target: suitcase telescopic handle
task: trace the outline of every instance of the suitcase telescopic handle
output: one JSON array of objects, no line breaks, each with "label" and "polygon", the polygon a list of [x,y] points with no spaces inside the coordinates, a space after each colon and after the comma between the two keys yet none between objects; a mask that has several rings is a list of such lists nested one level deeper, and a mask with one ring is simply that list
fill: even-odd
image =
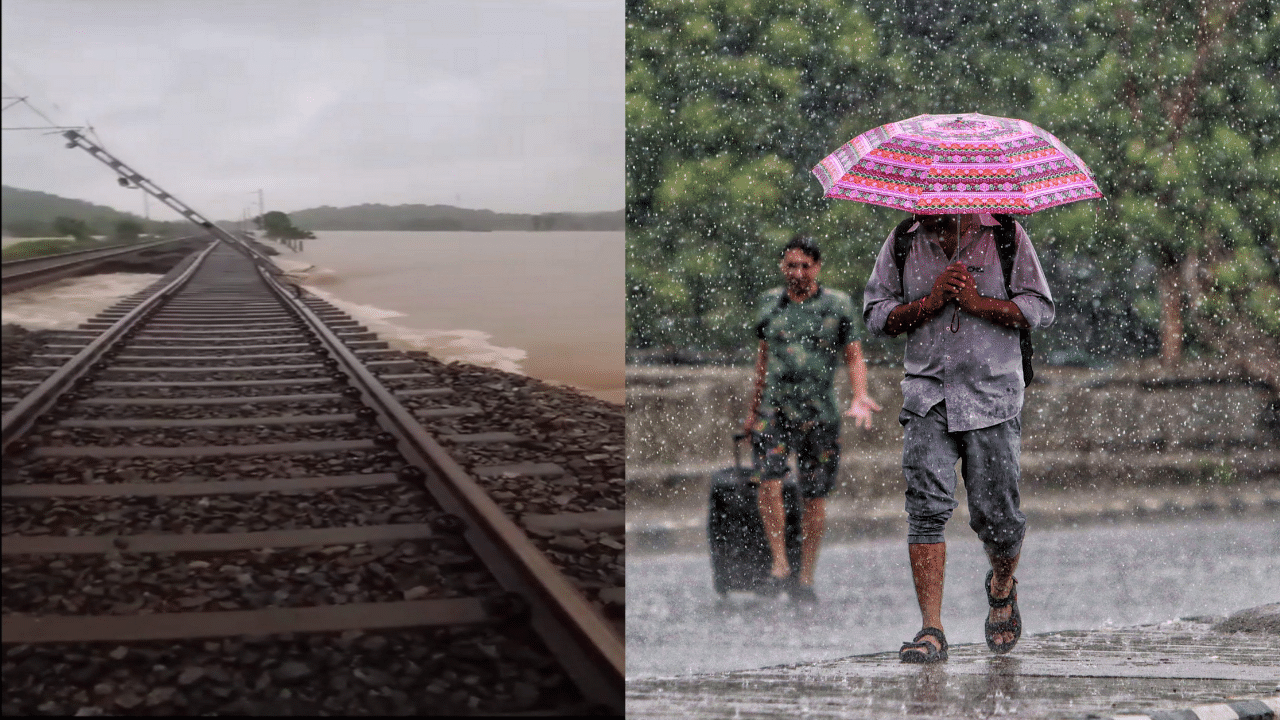
[{"label": "suitcase telescopic handle", "polygon": [[747,439],[750,436],[746,433],[739,432],[733,434],[733,443],[735,464],[735,468],[742,469],[741,454],[741,445],[743,441]]}]

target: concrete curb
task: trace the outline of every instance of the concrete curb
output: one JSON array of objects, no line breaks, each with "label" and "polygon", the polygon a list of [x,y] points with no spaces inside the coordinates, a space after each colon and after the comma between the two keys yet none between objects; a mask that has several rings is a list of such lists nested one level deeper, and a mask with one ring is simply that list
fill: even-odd
[{"label": "concrete curb", "polygon": [[[1184,710],[1156,711],[1151,714],[1130,714],[1111,716],[1105,716],[1106,720],[1277,720],[1280,716],[1280,695],[1272,698],[1243,700],[1227,703],[1198,706]],[[1098,715],[1089,715],[1088,718],[1104,718]]]}]

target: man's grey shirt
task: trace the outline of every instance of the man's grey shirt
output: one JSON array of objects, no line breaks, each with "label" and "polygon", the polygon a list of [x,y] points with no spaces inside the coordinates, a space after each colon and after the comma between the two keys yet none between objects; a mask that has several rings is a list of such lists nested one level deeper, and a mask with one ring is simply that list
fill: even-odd
[{"label": "man's grey shirt", "polygon": [[[1018,329],[999,325],[966,313],[953,300],[925,324],[908,333],[904,360],[905,378],[901,384],[905,409],[923,417],[936,403],[945,401],[949,432],[967,431],[999,424],[1017,415],[1022,409],[1024,385]],[[1017,248],[1009,285],[1012,297],[1007,291],[993,231],[999,224],[990,214],[980,214],[980,229],[969,228],[959,239],[956,259],[964,262],[983,296],[1013,300],[1033,330],[1050,326],[1056,311],[1047,283],[1032,244],[1020,224],[1016,227]],[[915,231],[912,248],[906,259],[901,281],[894,261],[892,232],[883,246],[864,292],[864,319],[871,334],[883,337],[889,313],[900,305],[928,296],[937,278],[952,263],[941,248],[939,234],[926,231],[917,223],[908,232]]]}]

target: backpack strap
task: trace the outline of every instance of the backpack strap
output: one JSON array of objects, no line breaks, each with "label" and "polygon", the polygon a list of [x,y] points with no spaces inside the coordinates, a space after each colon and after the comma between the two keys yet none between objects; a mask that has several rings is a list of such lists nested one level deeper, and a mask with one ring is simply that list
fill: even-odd
[{"label": "backpack strap", "polygon": [[[1005,281],[1007,295],[1012,299],[1011,278],[1012,270],[1017,250],[1017,227],[1014,218],[1007,214],[992,215],[1000,224],[995,231],[996,246]],[[1029,384],[1035,375],[1030,359],[1035,355],[1028,329],[1020,329],[1020,346],[1024,375],[1024,385]]]},{"label": "backpack strap", "polygon": [[[893,257],[899,276],[901,287],[906,259],[911,250],[915,234],[907,231],[916,223],[915,217],[911,216],[898,224],[894,231]],[[903,290],[905,296],[905,286]]]},{"label": "backpack strap", "polygon": [[1010,215],[1004,214],[992,215],[1000,224],[994,231],[997,250],[1005,281],[1007,294],[1012,296],[1011,287],[1011,275],[1017,248],[1016,222]]}]

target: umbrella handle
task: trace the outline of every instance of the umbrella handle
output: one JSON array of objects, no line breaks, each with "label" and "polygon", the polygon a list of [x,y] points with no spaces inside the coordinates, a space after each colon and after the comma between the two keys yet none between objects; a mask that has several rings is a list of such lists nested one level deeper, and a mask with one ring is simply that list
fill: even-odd
[{"label": "umbrella handle", "polygon": [[959,310],[958,306],[954,309],[952,318],[950,323],[949,328],[952,333],[958,333],[959,327]]}]

